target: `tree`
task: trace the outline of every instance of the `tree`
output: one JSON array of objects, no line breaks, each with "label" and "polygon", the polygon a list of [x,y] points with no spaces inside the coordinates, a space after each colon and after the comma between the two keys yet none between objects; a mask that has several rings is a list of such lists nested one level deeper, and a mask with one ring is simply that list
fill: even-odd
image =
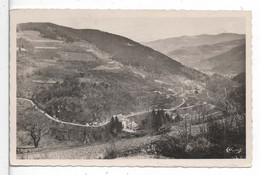
[{"label": "tree", "polygon": [[174,120],[175,124],[176,123],[182,120],[182,119],[179,113],[177,112],[176,111],[176,116]]},{"label": "tree", "polygon": [[42,136],[46,134],[49,130],[49,128],[47,128],[43,133],[43,129],[41,127],[37,126],[33,126],[30,132],[30,135],[33,140],[35,148],[38,148],[40,140],[41,140]]},{"label": "tree", "polygon": [[[198,122],[200,130],[201,133],[205,133],[206,129],[206,124],[208,117],[207,119],[208,113],[208,107],[204,105],[200,106],[198,106],[196,110],[196,114],[198,118],[199,121]],[[196,124],[196,121],[195,122]]]},{"label": "tree", "polygon": [[117,133],[121,132],[123,127],[121,122],[119,121],[117,117],[115,117],[115,127],[117,131]]},{"label": "tree", "polygon": [[171,122],[170,116],[167,112],[165,115],[165,119],[164,122],[167,123]]},{"label": "tree", "polygon": [[164,116],[164,111],[162,110],[158,110],[156,113],[155,110],[153,110],[152,113],[150,123],[151,130],[154,132],[156,132],[161,128],[162,124],[162,119]]},{"label": "tree", "polygon": [[113,118],[115,117],[112,117],[110,123],[110,131],[113,136],[113,137],[117,137],[118,133],[120,133],[122,131],[123,127],[121,122],[119,121],[117,117]]},{"label": "tree", "polygon": [[114,117],[111,117],[110,124],[110,131],[113,135],[113,128],[114,130],[115,122]]}]

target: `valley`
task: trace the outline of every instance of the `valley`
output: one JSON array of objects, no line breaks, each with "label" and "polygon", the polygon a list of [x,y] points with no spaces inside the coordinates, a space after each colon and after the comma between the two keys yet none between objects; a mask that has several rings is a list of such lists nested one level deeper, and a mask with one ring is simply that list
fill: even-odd
[{"label": "valley", "polygon": [[226,33],[215,35],[204,35],[190,36],[186,36],[171,38],[149,42],[144,44],[154,49],[163,53],[171,58],[176,60],[187,66],[195,68],[198,70],[211,74],[212,73],[217,73],[225,75],[231,75],[233,76],[242,72],[246,69],[242,66],[245,61],[245,35],[242,34]]},{"label": "valley", "polygon": [[[125,37],[93,29],[75,29],[50,23],[24,23],[17,26],[17,158],[22,159],[102,159],[125,158],[142,155],[152,158],[163,158],[196,157],[200,149],[206,149],[205,157],[215,158],[219,156],[231,156],[223,151],[227,143],[233,143],[232,137],[238,137],[232,130],[234,120],[236,123],[234,128],[238,133],[243,134],[243,118],[245,110],[243,74],[245,70],[243,62],[245,58],[244,43],[244,35],[232,34],[221,34],[217,36],[205,35],[191,38],[187,36],[168,40],[160,40],[146,46]],[[226,137],[229,141],[218,147],[216,143],[220,136],[213,131],[219,131],[224,125]],[[170,45],[162,50],[157,47],[159,42],[161,46]],[[212,149],[221,150],[220,154],[215,153]],[[243,143],[235,143],[239,147],[243,147]],[[170,148],[166,146],[169,142],[173,142]],[[192,151],[186,150],[192,147]]]}]

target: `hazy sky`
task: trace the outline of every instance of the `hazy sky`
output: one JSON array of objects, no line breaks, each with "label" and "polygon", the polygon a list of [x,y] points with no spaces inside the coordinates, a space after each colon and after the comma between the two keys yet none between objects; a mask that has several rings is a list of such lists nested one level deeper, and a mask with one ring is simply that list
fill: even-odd
[{"label": "hazy sky", "polygon": [[147,13],[136,12],[126,13],[117,13],[109,11],[104,12],[100,11],[94,13],[85,11],[81,13],[71,12],[67,13],[47,13],[35,15],[31,15],[27,14],[25,15],[27,19],[23,22],[29,21],[30,22],[50,22],[74,28],[86,28],[97,29],[108,32],[124,36],[139,42],[153,41],[154,40],[185,35],[213,34],[226,33],[237,33],[244,34],[246,29],[245,26],[245,18],[233,16],[229,17],[225,17],[218,15],[204,15],[205,17],[201,15],[197,16],[197,13],[194,13],[194,16],[189,13],[188,17],[179,16],[175,14],[173,15],[168,12],[158,12],[147,15]]}]

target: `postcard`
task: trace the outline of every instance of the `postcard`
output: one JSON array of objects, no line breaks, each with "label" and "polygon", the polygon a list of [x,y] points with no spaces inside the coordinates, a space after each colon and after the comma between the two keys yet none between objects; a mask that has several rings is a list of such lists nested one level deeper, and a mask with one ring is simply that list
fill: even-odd
[{"label": "postcard", "polygon": [[10,10],[10,164],[14,166],[88,166],[187,167],[250,167],[252,158],[252,121],[251,28],[251,11],[213,11],[135,10],[71,10],[23,9],[25,10]]}]

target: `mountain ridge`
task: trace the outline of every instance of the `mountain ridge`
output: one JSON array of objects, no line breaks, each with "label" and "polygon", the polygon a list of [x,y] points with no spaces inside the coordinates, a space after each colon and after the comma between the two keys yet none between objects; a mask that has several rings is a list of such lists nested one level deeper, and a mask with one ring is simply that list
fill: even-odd
[{"label": "mountain ridge", "polygon": [[72,42],[77,41],[84,40],[96,46],[100,49],[111,54],[113,59],[122,63],[126,65],[130,65],[140,67],[148,71],[158,73],[156,74],[172,73],[177,74],[184,75],[189,78],[194,79],[201,79],[206,78],[206,75],[194,69],[188,68],[180,63],[161,53],[153,49],[143,45],[128,38],[94,29],[75,29],[67,27],[61,26],[51,23],[22,23],[17,26],[17,30],[36,30],[40,32],[44,37],[54,39],[62,38],[68,42]]},{"label": "mountain ridge", "polygon": [[142,43],[167,55],[168,53],[173,51],[182,47],[196,46],[208,44],[215,44],[221,42],[233,40],[238,39],[245,39],[245,35],[244,34],[226,33],[220,33],[222,34],[212,35],[206,34],[191,36],[187,36],[175,37],[158,40],[152,41],[153,42],[148,42]]},{"label": "mountain ridge", "polygon": [[203,37],[214,36],[223,36],[232,35],[241,36],[242,38],[245,37],[245,34],[233,33],[221,33],[217,34],[207,34],[191,35],[185,35],[173,37],[169,37],[161,39],[153,40],[144,42],[140,42],[144,44],[150,43],[163,41],[168,40],[172,40],[180,38],[190,38],[188,37],[193,38]]}]

